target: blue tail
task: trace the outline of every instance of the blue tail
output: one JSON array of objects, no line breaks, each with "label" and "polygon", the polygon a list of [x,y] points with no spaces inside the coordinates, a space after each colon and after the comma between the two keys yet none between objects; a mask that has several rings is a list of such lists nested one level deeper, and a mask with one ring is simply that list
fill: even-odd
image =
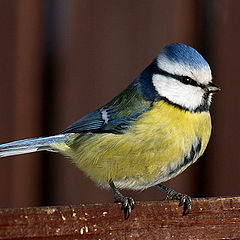
[{"label": "blue tail", "polygon": [[0,157],[5,157],[9,156],[22,154],[46,150],[51,151],[55,150],[51,148],[51,144],[56,143],[62,143],[66,142],[69,138],[70,134],[60,134],[55,136],[45,137],[33,138],[22,140],[12,142],[3,144],[0,145]]}]

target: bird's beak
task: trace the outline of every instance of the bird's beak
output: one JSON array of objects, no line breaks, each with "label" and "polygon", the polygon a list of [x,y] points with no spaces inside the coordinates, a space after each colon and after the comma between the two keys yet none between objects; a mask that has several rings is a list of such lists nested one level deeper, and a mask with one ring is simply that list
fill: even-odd
[{"label": "bird's beak", "polygon": [[214,93],[220,91],[221,89],[213,83],[211,81],[207,86],[206,84],[206,88],[207,92],[212,93]]}]

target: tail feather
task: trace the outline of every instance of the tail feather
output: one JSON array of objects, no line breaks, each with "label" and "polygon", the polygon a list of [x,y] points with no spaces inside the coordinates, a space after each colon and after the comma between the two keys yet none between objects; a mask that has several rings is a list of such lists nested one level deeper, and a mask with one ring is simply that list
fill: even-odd
[{"label": "tail feather", "polygon": [[51,144],[56,143],[63,143],[67,141],[70,135],[71,134],[61,134],[57,135],[48,137],[30,138],[31,139],[20,140],[8,143],[2,144],[0,146],[0,157],[5,157],[9,156],[22,154],[46,150],[54,150],[51,148]]}]

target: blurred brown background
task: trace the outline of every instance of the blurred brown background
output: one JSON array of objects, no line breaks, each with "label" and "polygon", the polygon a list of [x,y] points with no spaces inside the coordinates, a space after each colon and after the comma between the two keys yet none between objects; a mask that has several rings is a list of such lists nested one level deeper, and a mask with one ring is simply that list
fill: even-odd
[{"label": "blurred brown background", "polygon": [[[211,111],[213,122],[213,133],[207,150],[202,158],[178,177],[165,184],[194,197],[236,195],[240,194],[239,127],[240,119],[238,94],[240,87],[239,71],[240,39],[240,1],[216,0],[209,1],[177,0],[130,0],[47,0],[20,0],[0,0],[0,113],[0,143],[29,137],[53,135],[57,133],[84,115],[103,105],[127,86],[152,60],[167,43],[182,42],[192,46],[201,52],[211,65],[215,83],[221,86],[222,92],[215,95]],[[97,188],[92,182],[67,159],[60,155],[52,153],[36,153],[0,159],[0,207],[15,207],[113,201],[111,192]],[[159,200],[164,196],[159,190],[151,189],[138,193],[127,192],[139,200]]]}]

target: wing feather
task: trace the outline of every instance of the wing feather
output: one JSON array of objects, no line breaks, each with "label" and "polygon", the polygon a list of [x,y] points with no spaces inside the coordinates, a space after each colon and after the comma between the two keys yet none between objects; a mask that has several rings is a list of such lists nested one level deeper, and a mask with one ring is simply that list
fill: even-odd
[{"label": "wing feather", "polygon": [[101,108],[85,116],[61,132],[64,133],[76,133],[87,132],[104,133],[108,132],[113,133],[123,133],[127,128],[131,126],[132,122],[134,121],[150,108],[152,104],[152,102],[143,97],[138,89],[136,84],[133,83],[125,90],[120,94],[113,99],[112,101]]}]

